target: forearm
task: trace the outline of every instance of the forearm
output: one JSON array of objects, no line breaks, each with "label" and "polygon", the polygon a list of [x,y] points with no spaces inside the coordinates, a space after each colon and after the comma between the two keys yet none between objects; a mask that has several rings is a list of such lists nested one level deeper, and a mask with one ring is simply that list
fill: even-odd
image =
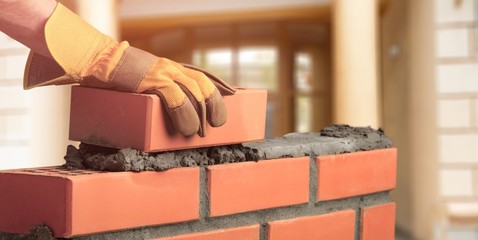
[{"label": "forearm", "polygon": [[46,43],[44,33],[44,28],[45,24],[55,8],[57,2],[54,0],[0,0],[0,30],[14,39],[20,42],[34,51],[45,56],[50,56]]}]

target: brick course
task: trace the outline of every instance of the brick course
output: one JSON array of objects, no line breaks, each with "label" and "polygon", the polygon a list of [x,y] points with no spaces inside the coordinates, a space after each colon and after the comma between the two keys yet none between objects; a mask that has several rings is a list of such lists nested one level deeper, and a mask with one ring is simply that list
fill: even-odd
[{"label": "brick course", "polygon": [[[388,234],[393,227],[390,209],[373,208],[390,202],[387,191],[392,187],[376,188],[376,181],[392,182],[369,175],[371,181],[355,178],[364,174],[364,169],[359,167],[349,168],[342,182],[362,181],[360,190],[350,194],[339,194],[339,199],[333,201],[317,202],[315,192],[328,181],[320,181],[324,170],[335,172],[333,168],[317,168],[315,158],[299,157],[201,167],[177,168],[162,172],[149,172],[133,173],[129,172],[109,173],[82,170],[68,171],[62,168],[50,168],[0,171],[0,231],[26,234],[30,227],[43,223],[51,228],[55,236],[73,238],[80,235],[91,235],[81,239],[127,239],[128,230],[123,229],[152,226],[141,231],[134,231],[138,239],[151,239],[161,237],[165,239],[223,239],[232,239],[236,231],[250,233],[251,240],[260,232],[261,240],[268,236],[269,240],[292,239],[297,235],[302,239],[354,239],[356,226],[355,216],[363,207],[362,226],[364,236],[376,236],[383,233],[369,230],[376,224],[374,214],[384,219],[382,228],[387,229],[384,234]],[[363,162],[366,167],[387,173],[395,169],[396,148],[323,157],[328,161]],[[110,238],[100,232],[119,231]],[[380,192],[377,196],[369,193]],[[352,194],[360,197],[350,198]],[[341,164],[336,169],[346,166]],[[319,179],[319,186],[314,183]],[[258,224],[262,225],[257,232]],[[335,182],[328,183],[336,186]]]}]

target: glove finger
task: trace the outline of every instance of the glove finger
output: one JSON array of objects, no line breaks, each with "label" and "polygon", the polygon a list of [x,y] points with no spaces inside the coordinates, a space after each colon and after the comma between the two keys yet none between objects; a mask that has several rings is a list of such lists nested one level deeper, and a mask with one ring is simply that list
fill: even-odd
[{"label": "glove finger", "polygon": [[197,102],[203,101],[204,97],[203,92],[200,87],[201,87],[195,79],[185,74],[181,65],[171,60],[164,58],[158,58],[156,64],[157,66],[156,71],[157,71],[153,78],[162,81],[172,81],[176,83],[181,83],[184,87],[188,89],[188,90]]},{"label": "glove finger", "polygon": [[179,106],[183,105],[184,99],[187,99],[195,111],[196,117],[199,120],[197,133],[201,136],[204,136],[205,132],[205,108],[204,97],[199,87],[197,82],[190,78],[182,72],[174,62],[165,58],[157,58],[151,69],[146,74],[139,85],[136,91],[143,92],[148,92],[151,90],[156,90],[162,93],[165,98],[166,102],[170,109],[174,109]]},{"label": "glove finger", "polygon": [[193,65],[182,63],[181,64],[182,66],[188,69],[194,70],[202,73],[208,77],[216,87],[223,96],[232,95],[234,95],[236,90],[234,88],[218,77],[207,71],[203,69]]},{"label": "glove finger", "polygon": [[227,120],[227,110],[222,96],[220,92],[216,89],[211,95],[210,97],[205,100],[206,106],[206,114],[207,120],[211,126],[216,127],[222,126]]},{"label": "glove finger", "polygon": [[[206,106],[204,98],[204,94],[202,90],[202,86],[196,81],[185,74],[181,73],[176,75],[177,79],[174,79],[174,82],[180,87],[195,109],[200,122],[199,127],[198,135],[202,137],[206,136]],[[200,95],[198,98],[198,94]]]},{"label": "glove finger", "polygon": [[[195,108],[189,99],[182,91],[178,85],[178,89],[164,89],[166,88],[159,89],[155,89],[147,91],[147,93],[152,93],[158,95],[163,102],[169,116],[173,123],[175,128],[182,134],[186,136],[191,136],[199,132],[200,126],[200,121],[197,113]],[[167,95],[173,92],[176,94],[180,93],[180,94],[184,95],[184,100],[182,104],[173,108],[168,107],[168,103],[167,103],[169,96]]]},{"label": "glove finger", "polygon": [[215,86],[209,77],[207,77],[204,73],[191,69],[187,68],[183,68],[183,73],[193,79],[197,82],[200,88],[205,99],[206,109],[206,118],[210,125],[214,127],[222,126],[227,120],[227,110],[222,96],[219,90]]}]

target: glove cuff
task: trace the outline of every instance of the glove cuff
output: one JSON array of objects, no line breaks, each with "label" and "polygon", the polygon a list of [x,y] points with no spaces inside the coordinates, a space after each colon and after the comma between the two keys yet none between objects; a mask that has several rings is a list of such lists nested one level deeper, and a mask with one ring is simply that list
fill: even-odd
[{"label": "glove cuff", "polygon": [[45,25],[45,37],[48,49],[56,62],[61,66],[68,75],[80,78],[84,76],[94,62],[93,61],[96,56],[116,43],[113,39],[100,32],[64,6],[59,3]]},{"label": "glove cuff", "polygon": [[32,51],[27,61],[24,77],[24,88],[27,89],[39,86],[55,84],[66,84],[79,82],[83,77],[87,76],[97,56],[117,43],[116,41],[97,30],[60,3],[58,3],[55,9],[45,25],[45,39],[53,60],[44,57]]},{"label": "glove cuff", "polygon": [[24,75],[23,87],[25,90],[30,89],[35,87],[51,85],[60,85],[76,83],[79,82],[75,80],[66,76],[64,70],[56,62],[49,58],[43,56],[32,51],[30,51],[25,68]]},{"label": "glove cuff", "polygon": [[145,51],[132,47],[131,48],[127,42],[123,42],[112,52],[111,56],[106,57],[102,60],[98,61],[93,68],[94,71],[92,75],[111,84],[120,90],[130,92],[138,92],[138,87],[143,80],[145,76],[152,68],[157,59],[157,57]]}]

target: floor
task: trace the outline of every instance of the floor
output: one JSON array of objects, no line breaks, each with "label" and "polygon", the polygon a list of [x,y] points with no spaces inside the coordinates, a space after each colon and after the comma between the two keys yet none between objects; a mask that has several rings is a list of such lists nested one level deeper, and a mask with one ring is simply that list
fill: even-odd
[{"label": "floor", "polygon": [[396,229],[395,240],[415,240],[411,235],[404,231],[397,228]]}]

